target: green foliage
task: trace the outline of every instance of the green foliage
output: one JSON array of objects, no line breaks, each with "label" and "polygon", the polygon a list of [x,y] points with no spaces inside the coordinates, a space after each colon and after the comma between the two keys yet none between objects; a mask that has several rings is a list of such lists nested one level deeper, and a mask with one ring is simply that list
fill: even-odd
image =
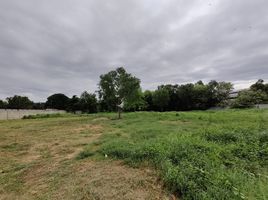
[{"label": "green foliage", "polygon": [[238,137],[236,133],[228,132],[215,132],[217,133],[211,132],[213,133],[207,133],[207,134],[205,138],[209,141],[211,141],[218,142],[226,144],[233,142],[237,142],[239,138]]},{"label": "green foliage", "polygon": [[268,83],[264,84],[264,81],[261,79],[259,80],[251,86],[249,90],[246,90],[239,92],[238,97],[232,102],[231,106],[234,108],[248,108],[252,107],[257,104],[264,103],[268,103]]},{"label": "green foliage", "polygon": [[225,107],[228,103],[229,98],[229,94],[232,88],[232,84],[227,82],[223,82],[211,81],[207,84],[205,84],[201,81],[194,84],[174,85],[163,85],[159,86],[157,90],[152,92],[148,91],[144,92],[144,99],[146,103],[146,110],[163,111],[163,110],[168,111],[173,111],[196,110],[203,110],[207,109],[211,107],[218,106]]},{"label": "green foliage", "polygon": [[249,108],[254,106],[254,105],[262,103],[268,101],[268,95],[263,92],[260,90],[255,91],[253,90],[246,90],[239,92],[238,97],[232,102],[231,107],[236,108]]},{"label": "green foliage", "polygon": [[26,97],[15,96],[8,98],[8,103],[0,100],[0,108],[26,108],[41,109],[48,108],[63,109],[70,112],[81,111],[85,113],[91,113],[101,111],[117,111],[120,104],[125,111],[177,111],[200,110],[205,110],[214,107],[225,107],[230,106],[233,108],[251,108],[257,104],[268,103],[268,83],[265,84],[263,80],[260,79],[247,90],[241,91],[236,99],[230,100],[229,96],[233,86],[230,82],[218,82],[213,80],[206,84],[204,84],[201,80],[194,84],[191,83],[179,85],[175,84],[159,85],[156,91],[148,91],[142,92],[139,79],[126,72],[124,68],[121,67],[100,76],[99,89],[99,99],[97,100],[96,95],[86,92],[82,93],[80,97],[74,96],[70,99],[63,94],[56,94],[49,96],[46,104],[42,103],[33,103]]},{"label": "green foliage", "polygon": [[8,97],[7,100],[7,107],[11,109],[31,109],[33,107],[33,103],[28,97],[15,95],[16,96],[10,97]]},{"label": "green foliage", "polygon": [[84,112],[90,113],[94,113],[97,112],[97,102],[96,95],[94,94],[90,94],[86,91],[82,93],[80,97],[79,102],[80,110]]},{"label": "green foliage", "polygon": [[43,114],[31,115],[23,116],[22,120],[23,119],[36,119],[51,118],[55,118],[64,116],[68,116],[65,114],[56,113],[54,114]]},{"label": "green foliage", "polygon": [[80,111],[84,113],[96,113],[98,110],[98,102],[95,94],[91,94],[86,91],[84,91],[80,96],[80,98],[75,95],[68,101],[67,111],[70,112]]},{"label": "green foliage", "polygon": [[144,100],[143,99],[143,95],[141,89],[139,89],[137,93],[134,94],[137,95],[133,98],[129,98],[129,100],[125,101],[124,106],[124,110],[129,111],[134,111],[145,110],[147,105],[146,104]]},{"label": "green foliage", "polygon": [[264,81],[261,79],[259,79],[255,84],[251,85],[250,89],[254,91],[260,91],[266,93],[268,96],[268,83],[264,84]]},{"label": "green foliage", "polygon": [[0,100],[0,109],[6,109],[7,107],[7,102],[6,102],[2,100]]},{"label": "green foliage", "polygon": [[126,104],[127,108],[128,109],[135,108],[141,99],[140,90],[140,80],[132,75],[127,73],[124,68],[120,67],[115,70],[111,71],[106,74],[100,76],[99,89],[99,94],[100,104],[102,108],[102,110],[107,111],[113,111],[117,110],[117,106],[121,104],[122,102]]},{"label": "green foliage", "polygon": [[66,110],[69,102],[69,98],[65,95],[60,93],[56,94],[54,94],[48,97],[46,103],[46,108],[49,108],[62,110]]},{"label": "green foliage", "polygon": [[142,96],[144,103],[144,110],[145,110],[149,111],[154,109],[153,102],[153,92],[148,90],[146,90],[143,94],[143,98]]},{"label": "green foliage", "polygon": [[217,105],[222,107],[226,107],[224,106],[228,105],[228,100],[231,89],[232,91],[233,85],[231,83],[227,82],[219,82],[216,87],[216,94],[215,94],[217,101]]},{"label": "green foliage", "polygon": [[45,109],[45,103],[39,102],[33,104],[33,109],[36,109],[41,110]]},{"label": "green foliage", "polygon": [[159,111],[164,111],[167,106],[168,106],[170,96],[169,98],[169,95],[168,90],[164,88],[158,88],[153,94],[152,98],[153,104],[154,106],[159,108],[161,110]]},{"label": "green foliage", "polygon": [[80,98],[75,95],[73,95],[71,99],[70,97],[68,104],[67,109],[68,112],[73,112],[81,110],[80,102]]},{"label": "green foliage", "polygon": [[125,114],[124,120],[114,121],[106,121],[105,124],[111,125],[114,131],[109,133],[101,139],[99,152],[103,155],[125,160],[128,164],[136,166],[144,162],[149,163],[161,172],[161,176],[167,188],[184,199],[261,199],[268,194],[267,187],[264,186],[268,184],[267,174],[268,170],[268,115],[267,110],[247,110],[243,111],[235,110],[229,110],[220,112],[210,111],[205,112],[155,113],[142,112]]},{"label": "green foliage", "polygon": [[81,160],[79,159],[84,159],[92,156],[96,153],[88,151],[83,151],[81,152],[80,152],[76,158],[76,159]]}]

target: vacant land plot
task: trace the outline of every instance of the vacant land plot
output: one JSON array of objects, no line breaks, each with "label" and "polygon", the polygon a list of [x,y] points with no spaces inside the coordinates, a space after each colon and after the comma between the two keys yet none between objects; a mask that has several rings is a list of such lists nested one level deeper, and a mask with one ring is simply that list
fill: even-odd
[{"label": "vacant land plot", "polygon": [[65,115],[64,117],[56,118],[24,120],[0,121],[0,199],[107,199],[170,199],[163,190],[155,172],[147,168],[138,169],[128,167],[121,162],[109,160],[102,155],[93,159],[80,159],[79,153],[88,145],[94,143],[98,143],[99,139],[109,128],[105,123],[106,119],[96,118],[92,116],[80,117],[76,117]]},{"label": "vacant land plot", "polygon": [[102,114],[83,116],[64,115],[63,117],[53,118],[18,120],[0,122],[0,170],[0,199],[142,199],[175,199],[173,195],[167,195],[166,190],[183,199],[268,199],[268,110],[228,110],[228,111],[149,113],[150,112],[129,113],[123,114],[123,120],[114,120],[115,114]]}]

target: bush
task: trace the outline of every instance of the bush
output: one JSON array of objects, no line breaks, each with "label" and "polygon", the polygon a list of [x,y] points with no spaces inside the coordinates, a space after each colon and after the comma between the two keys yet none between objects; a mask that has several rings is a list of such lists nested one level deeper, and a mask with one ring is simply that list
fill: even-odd
[{"label": "bush", "polygon": [[80,159],[78,160],[83,159],[84,159],[92,156],[96,154],[95,153],[90,151],[84,151],[80,152],[76,158],[76,159]]},{"label": "bush", "polygon": [[41,114],[31,115],[23,116],[22,120],[23,119],[38,119],[49,118],[53,118],[62,117],[63,115],[64,114],[56,113],[54,114]]},{"label": "bush", "polygon": [[239,138],[238,138],[237,134],[229,132],[222,132],[224,133],[220,132],[221,133],[216,132],[214,133],[209,133],[206,135],[206,139],[209,141],[220,142],[218,143],[223,143],[227,144],[231,142],[237,142]]}]

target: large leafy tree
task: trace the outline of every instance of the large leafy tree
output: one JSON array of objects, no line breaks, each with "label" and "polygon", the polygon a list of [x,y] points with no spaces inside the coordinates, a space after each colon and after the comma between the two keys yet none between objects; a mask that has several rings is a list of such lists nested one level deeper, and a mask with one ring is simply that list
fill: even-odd
[{"label": "large leafy tree", "polygon": [[268,101],[268,84],[264,84],[264,81],[261,79],[260,78],[257,82],[252,85],[251,85],[249,90],[244,90],[240,92],[239,93],[237,98],[232,102],[231,106],[235,108],[247,108],[252,107],[255,105],[257,105],[263,103],[267,103]]},{"label": "large leafy tree", "polygon": [[46,103],[46,108],[49,108],[62,110],[66,110],[68,106],[69,100],[69,99],[66,95],[59,93],[55,94],[54,94],[48,97]]},{"label": "large leafy tree", "polygon": [[149,90],[146,90],[143,94],[143,95],[142,97],[145,104],[144,106],[144,110],[150,111],[154,109],[153,102],[153,92]]},{"label": "large leafy tree", "polygon": [[102,108],[102,110],[109,111],[113,111],[117,110],[118,106],[124,104],[128,109],[132,107],[132,106],[136,106],[138,101],[140,101],[141,97],[141,95],[140,80],[137,78],[126,72],[126,70],[122,67],[121,67],[100,76],[99,89],[99,94],[100,104]]},{"label": "large leafy tree", "polygon": [[152,98],[154,106],[160,111],[164,111],[166,110],[169,103],[170,98],[169,93],[167,89],[162,87],[159,87],[153,94]]},{"label": "large leafy tree", "polygon": [[11,109],[30,109],[32,108],[34,103],[28,98],[29,97],[16,95],[12,97],[9,97],[5,100],[7,100],[7,105],[8,103],[7,107]]},{"label": "large leafy tree", "polygon": [[95,94],[91,94],[86,91],[85,91],[81,94],[79,103],[81,111],[88,113],[93,113],[97,112],[97,101],[96,96]]},{"label": "large leafy tree", "polygon": [[232,102],[231,106],[234,108],[249,108],[259,104],[263,102],[264,102],[268,101],[268,95],[263,92],[260,90],[255,90],[257,91],[251,90],[245,90],[240,92],[239,91],[238,97]]},{"label": "large leafy tree", "polygon": [[260,91],[266,93],[268,96],[268,83],[264,84],[264,80],[260,79],[257,81],[257,82],[252,85],[251,85],[250,89],[254,91]]},{"label": "large leafy tree", "polygon": [[73,95],[71,99],[70,97],[68,104],[67,109],[69,112],[81,111],[80,100],[80,98],[75,95]]},{"label": "large leafy tree", "polygon": [[192,105],[194,109],[199,109],[203,110],[209,108],[208,101],[209,103],[209,92],[208,85],[205,85],[202,81],[198,81],[195,85],[194,83],[193,94],[193,105]]},{"label": "large leafy tree", "polygon": [[6,102],[2,100],[0,100],[0,109],[4,109],[7,108],[7,102]]},{"label": "large leafy tree", "polygon": [[254,91],[260,90],[261,91],[265,91],[265,85],[263,80],[261,79],[260,78],[257,82],[250,86],[250,89]]},{"label": "large leafy tree", "polygon": [[179,86],[177,85],[173,85],[170,84],[166,85],[162,85],[157,88],[160,89],[158,88],[164,89],[168,91],[169,97],[168,105],[166,106],[166,110],[172,111],[170,110],[176,110],[179,106],[178,96],[178,92]]},{"label": "large leafy tree", "polygon": [[227,105],[228,105],[229,101],[229,97],[230,93],[233,88],[233,87],[232,83],[228,82],[218,82],[218,85],[216,87],[216,93],[215,93],[217,105],[223,107]]},{"label": "large leafy tree", "polygon": [[178,96],[178,101],[179,105],[178,110],[189,110],[193,109],[194,95],[194,84],[190,83],[188,84],[187,84],[179,86],[177,94]]},{"label": "large leafy tree", "polygon": [[228,82],[218,82],[214,80],[213,80],[209,82],[207,86],[208,86],[208,107],[218,106],[222,106],[223,107],[227,105],[229,101],[229,95],[233,87],[232,83]]}]

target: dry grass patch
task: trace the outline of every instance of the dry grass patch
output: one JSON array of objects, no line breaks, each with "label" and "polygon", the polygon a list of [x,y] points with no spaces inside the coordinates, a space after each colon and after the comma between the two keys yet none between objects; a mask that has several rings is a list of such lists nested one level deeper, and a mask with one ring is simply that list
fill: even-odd
[{"label": "dry grass patch", "polygon": [[33,120],[19,120],[5,121],[0,123],[0,199],[96,199],[165,199],[164,191],[161,189],[161,185],[154,174],[142,169],[134,169],[124,166],[121,162],[105,161],[96,161],[89,159],[79,160],[75,159],[80,152],[87,146],[94,143],[97,143],[102,134],[107,131],[105,126],[106,118],[96,118],[96,121],[90,117],[64,117],[62,118],[39,119]]}]

